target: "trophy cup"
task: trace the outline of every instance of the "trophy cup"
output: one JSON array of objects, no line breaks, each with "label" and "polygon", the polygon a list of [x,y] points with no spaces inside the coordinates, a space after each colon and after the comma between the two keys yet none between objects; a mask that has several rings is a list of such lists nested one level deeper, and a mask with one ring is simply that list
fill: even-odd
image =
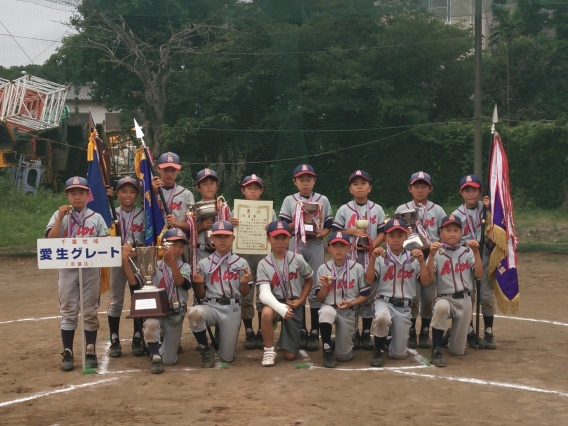
[{"label": "trophy cup", "polygon": [[[190,211],[198,218],[202,220],[211,219],[218,215],[217,200],[210,200],[208,201],[202,201],[189,206]],[[213,244],[210,239],[212,231],[211,228],[205,232],[204,238],[204,242],[205,246],[213,247]]]},{"label": "trophy cup", "polygon": [[303,201],[302,206],[304,222],[304,228],[307,235],[314,236],[321,232],[320,226],[321,222],[321,218],[318,216],[321,216],[320,204],[315,202],[311,202]]},{"label": "trophy cup", "polygon": [[417,221],[419,216],[419,212],[423,209],[422,205],[418,205],[415,209],[410,209],[402,211],[393,215],[393,218],[405,221],[409,234],[403,245],[404,249],[411,251],[416,248],[423,250],[428,248],[430,245],[424,236],[419,233],[417,227]]},{"label": "trophy cup", "polygon": [[161,246],[152,246],[148,247],[138,247],[136,248],[139,267],[134,266],[144,279],[145,284],[140,290],[135,290],[131,298],[131,304],[130,313],[126,318],[164,317],[174,312],[170,305],[165,289],[154,286],[152,280],[157,270],[158,252]]},{"label": "trophy cup", "polygon": [[[370,245],[369,238],[367,235],[363,237],[357,237],[355,241],[356,246],[359,247],[368,246]],[[361,220],[356,220],[355,224],[357,229],[361,229],[365,230],[368,228],[369,222],[368,220],[364,219],[359,219]]]}]

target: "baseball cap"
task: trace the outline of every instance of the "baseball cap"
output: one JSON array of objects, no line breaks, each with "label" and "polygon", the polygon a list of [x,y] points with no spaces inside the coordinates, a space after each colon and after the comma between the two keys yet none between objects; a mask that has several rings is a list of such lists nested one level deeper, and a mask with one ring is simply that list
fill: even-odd
[{"label": "baseball cap", "polygon": [[361,170],[357,170],[349,176],[349,182],[350,184],[352,180],[359,177],[364,179],[368,181],[369,182],[371,182],[371,178],[369,174],[366,172]]},{"label": "baseball cap", "polygon": [[431,176],[427,173],[420,171],[419,172],[413,173],[411,176],[409,185],[413,185],[415,183],[419,181],[423,181],[427,183],[427,184],[431,186],[432,185],[432,181]]},{"label": "baseball cap", "polygon": [[260,185],[263,189],[264,187],[262,179],[255,174],[251,174],[253,175],[247,176],[245,177],[242,182],[241,186],[243,187],[253,183],[258,183],[256,184]]},{"label": "baseball cap", "polygon": [[123,178],[122,178],[117,181],[116,188],[114,189],[118,190],[121,186],[123,186],[127,184],[133,185],[139,192],[140,188],[140,187],[138,179],[135,177],[127,176]]},{"label": "baseball cap", "polygon": [[350,240],[348,235],[345,232],[341,231],[335,231],[337,232],[332,232],[329,237],[328,244],[329,245],[330,245],[334,243],[342,243],[348,245],[350,244]]},{"label": "baseball cap", "polygon": [[172,152],[166,152],[160,156],[158,162],[158,166],[159,168],[163,168],[172,167],[176,169],[181,169],[181,164],[180,157],[176,154]]},{"label": "baseball cap", "polygon": [[294,178],[299,176],[302,175],[308,174],[309,175],[316,176],[315,170],[314,169],[311,165],[303,164],[298,166],[297,166],[294,171]]},{"label": "baseball cap", "polygon": [[460,190],[468,186],[470,186],[474,188],[480,188],[481,186],[481,180],[478,176],[474,175],[467,175],[460,180]]},{"label": "baseball cap", "polygon": [[166,241],[172,241],[181,240],[185,243],[189,243],[185,233],[182,229],[178,228],[169,228],[163,235],[162,239]]},{"label": "baseball cap", "polygon": [[399,219],[393,219],[395,218],[391,219],[386,223],[384,228],[384,232],[387,233],[391,232],[397,229],[402,230],[407,233],[407,229],[406,224],[403,220]]},{"label": "baseball cap", "polygon": [[461,229],[462,225],[462,222],[460,218],[455,216],[456,215],[450,214],[452,215],[445,216],[442,220],[441,226],[440,227],[442,228],[452,223],[458,224]]},{"label": "baseball cap", "polygon": [[209,177],[219,181],[219,178],[217,174],[214,170],[207,168],[205,168],[197,173],[196,180],[196,184],[198,184],[204,179]]},{"label": "baseball cap", "polygon": [[77,176],[68,179],[65,184],[65,191],[66,191],[73,188],[79,188],[89,190],[89,186],[88,182],[85,178]]},{"label": "baseball cap", "polygon": [[214,223],[212,227],[212,231],[211,235],[233,235],[233,228],[232,224],[228,221],[219,221]]},{"label": "baseball cap", "polygon": [[268,225],[267,230],[267,235],[272,236],[280,235],[283,234],[289,236],[291,235],[288,223],[287,223],[283,221],[273,221]]}]

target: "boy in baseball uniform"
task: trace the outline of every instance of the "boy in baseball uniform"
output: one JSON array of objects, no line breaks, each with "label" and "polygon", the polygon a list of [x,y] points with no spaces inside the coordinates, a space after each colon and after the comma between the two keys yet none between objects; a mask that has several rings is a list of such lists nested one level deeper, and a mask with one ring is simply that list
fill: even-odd
[{"label": "boy in baseball uniform", "polygon": [[[362,266],[354,260],[349,259],[348,255],[350,248],[349,236],[343,231],[331,232],[329,239],[329,250],[333,259],[320,266],[317,272],[317,284],[315,288],[316,297],[321,306],[319,313],[319,318],[323,349],[323,365],[327,368],[334,368],[336,364],[335,359],[345,362],[353,358],[353,337],[355,333],[357,319],[356,312],[356,307],[368,299],[370,292],[370,287],[365,281],[365,272]],[[331,333],[333,324],[335,324],[335,349],[332,349]]]},{"label": "boy in baseball uniform", "polygon": [[[421,207],[418,213],[417,230],[427,242],[429,244],[438,241],[438,230],[445,213],[442,207],[428,200],[428,196],[434,189],[432,182],[431,176],[427,173],[421,171],[412,174],[409,182],[408,191],[413,195],[413,200],[405,204],[401,205],[396,209],[395,214],[405,210],[414,209],[417,207]],[[416,321],[419,312],[421,317],[421,328],[418,341],[421,348],[430,348],[431,344],[429,334],[429,329],[432,316],[432,302],[435,290],[433,282],[426,286],[421,286],[417,287],[417,292],[412,304],[412,323],[409,336],[408,345],[409,348],[416,348],[417,344]],[[428,250],[425,250],[425,256],[428,257]]]},{"label": "boy in baseball uniform", "polygon": [[274,365],[276,354],[274,346],[274,327],[275,321],[282,321],[282,329],[277,344],[282,350],[285,360],[294,360],[300,348],[301,331],[304,320],[304,312],[302,308],[311,289],[313,272],[308,264],[301,255],[287,250],[291,237],[288,224],[282,221],[272,221],[267,228],[267,239],[272,249],[271,253],[260,261],[258,266],[257,285],[259,289],[259,300],[264,304],[261,315],[262,327],[262,336],[265,342],[262,366],[269,367]]},{"label": "boy in baseball uniform", "polygon": [[[156,270],[152,280],[153,285],[159,288],[164,288],[168,294],[168,300],[179,303],[171,306],[174,312],[162,318],[145,318],[143,326],[144,339],[150,352],[151,366],[150,371],[154,374],[160,374],[164,372],[163,364],[172,365],[176,363],[188,298],[188,291],[191,287],[191,267],[181,259],[183,252],[188,241],[183,230],[176,228],[172,228],[164,233],[163,238],[166,243],[163,248],[163,260],[157,261]],[[141,288],[144,284],[144,279],[139,273],[135,274],[132,270],[129,258],[133,248],[128,241],[123,247],[122,254],[123,269],[130,285],[135,289]],[[162,342],[160,346],[160,336]]]},{"label": "boy in baseball uniform", "polygon": [[[367,171],[357,170],[349,176],[349,190],[355,199],[341,206],[337,212],[333,224],[333,230],[342,230],[349,235],[352,246],[350,256],[354,260],[361,264],[366,271],[370,262],[370,248],[378,246],[383,241],[384,237],[382,230],[384,226],[385,213],[381,206],[369,200],[368,196],[372,189],[371,178]],[[376,291],[376,286],[372,285],[369,300],[361,305],[359,309],[359,314],[362,318],[362,334],[357,330],[355,337],[354,348],[360,346],[366,350],[373,350],[373,344],[371,337],[371,326],[373,319],[373,302]],[[367,226],[363,228],[357,227],[357,221],[367,221]]]},{"label": "boy in baseball uniform", "polygon": [[[62,205],[52,216],[46,228],[46,238],[66,238],[71,239],[85,237],[108,237],[108,228],[102,216],[86,207],[90,190],[86,178],[76,176],[66,180],[65,191],[69,204]],[[58,287],[60,310],[62,317],[60,324],[63,347],[61,371],[69,371],[74,370],[73,343],[78,321],[79,307],[79,269],[60,269],[58,273]],[[99,325],[96,309],[99,305],[100,279],[100,268],[86,268],[82,270],[83,276],[83,315],[81,319],[84,323],[86,347],[86,368],[93,368],[99,367],[95,351],[97,332]]]},{"label": "boy in baseball uniform", "polygon": [[240,298],[248,294],[252,283],[252,279],[247,262],[237,255],[232,253],[231,249],[234,240],[233,227],[229,221],[218,221],[213,224],[211,239],[215,248],[215,252],[198,262],[198,269],[193,275],[194,291],[197,297],[201,299],[204,304],[193,306],[188,313],[190,328],[201,347],[202,368],[214,368],[214,357],[209,345],[206,333],[206,328],[214,325],[219,327],[219,357],[226,362],[234,361],[236,354],[236,347],[241,321],[241,315]]},{"label": "boy in baseball uniform", "polygon": [[[122,245],[128,242],[135,247],[144,244],[144,237],[145,217],[143,209],[134,205],[140,193],[139,181],[136,177],[127,176],[118,180],[115,189],[115,193],[121,205],[115,209],[120,222]],[[111,345],[109,351],[109,357],[118,357],[122,355],[119,333],[120,320],[124,302],[124,295],[127,278],[122,267],[122,266],[110,268],[110,297],[109,306],[107,310],[109,330],[111,337]],[[145,355],[142,343],[142,318],[134,318],[134,333],[131,346],[133,355],[138,356]],[[131,259],[137,265],[136,251],[131,251]],[[128,264],[134,273],[134,265]],[[129,289],[132,295],[133,287],[129,285]]]},{"label": "boy in baseball uniform", "polygon": [[467,241],[466,246],[459,244],[462,236],[462,221],[452,214],[443,218],[440,230],[440,241],[432,244],[430,248],[430,255],[428,259],[428,275],[434,278],[436,289],[436,296],[434,302],[432,324],[432,351],[431,364],[437,367],[442,367],[446,365],[442,352],[442,340],[447,320],[452,318],[451,335],[448,344],[450,355],[459,356],[464,355],[469,325],[471,321],[472,313],[471,291],[475,280],[483,277],[483,268],[479,251],[479,243],[474,239]]},{"label": "boy in baseball uniform", "polygon": [[[291,240],[289,249],[302,255],[313,271],[317,271],[324,262],[324,249],[323,238],[329,234],[332,228],[333,218],[330,204],[328,198],[313,191],[316,181],[316,174],[313,167],[304,163],[295,168],[292,181],[299,191],[295,194],[287,196],[283,202],[280,213],[280,219],[288,223],[291,233],[295,236]],[[316,298],[314,286],[307,297],[310,305],[311,329],[309,334],[305,322],[302,331],[301,348],[313,351],[319,349],[319,320],[318,312],[321,304]]]},{"label": "boy in baseball uniform", "polygon": [[387,338],[390,328],[392,336],[392,341],[388,347],[390,359],[406,359],[408,349],[407,345],[411,322],[411,303],[416,294],[417,285],[426,285],[431,281],[427,269],[423,252],[417,248],[411,251],[406,250],[403,245],[407,235],[407,225],[400,219],[390,219],[385,226],[386,249],[380,247],[375,249],[372,254],[372,262],[366,270],[366,282],[370,285],[375,283],[377,287],[376,296],[373,302],[374,318],[372,328],[375,344],[371,366],[380,368],[384,362],[383,355],[387,342]]},{"label": "boy in baseball uniform", "polygon": [[[481,233],[483,226],[483,208],[490,209],[490,197],[484,196],[481,202],[479,199],[482,194],[481,179],[474,175],[467,175],[462,178],[460,182],[460,194],[464,200],[464,204],[452,213],[461,220],[463,225],[463,234],[460,242],[464,243],[473,239],[481,243]],[[490,239],[486,235],[485,240],[485,247],[481,247],[484,273],[480,283],[480,296],[485,333],[483,339],[479,341],[479,348],[483,348],[492,350],[496,348],[493,332],[493,326],[495,311],[494,289],[488,280],[489,258],[490,255],[489,248]],[[473,323],[471,323],[469,332],[467,338],[468,343],[472,348],[477,348],[476,335],[473,329]],[[472,302],[475,302],[476,294],[476,287],[474,284],[473,289]]]}]

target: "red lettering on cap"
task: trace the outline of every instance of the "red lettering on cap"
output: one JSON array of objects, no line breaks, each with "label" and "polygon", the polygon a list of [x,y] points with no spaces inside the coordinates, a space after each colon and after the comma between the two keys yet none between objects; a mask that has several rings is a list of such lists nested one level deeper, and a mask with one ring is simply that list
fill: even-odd
[{"label": "red lettering on cap", "polygon": [[177,234],[177,236],[182,237],[184,236],[183,231],[180,229],[178,229]]},{"label": "red lettering on cap", "polygon": [[424,177],[424,172],[419,172],[418,174],[418,178],[424,178],[425,176]]},{"label": "red lettering on cap", "polygon": [[251,179],[255,179],[256,181],[257,177],[255,174],[254,174],[252,174]]},{"label": "red lettering on cap", "polygon": [[131,182],[131,179],[128,175],[125,179],[125,182]]},{"label": "red lettering on cap", "polygon": [[173,162],[173,155],[169,154],[168,154],[167,158],[167,162]]},{"label": "red lettering on cap", "polygon": [[205,169],[204,170],[204,174],[207,175],[211,174],[210,170],[207,168]]},{"label": "red lettering on cap", "polygon": [[450,220],[455,220],[455,217],[452,213],[449,217]]},{"label": "red lettering on cap", "polygon": [[302,171],[307,171],[308,169],[307,165],[302,165]]},{"label": "red lettering on cap", "polygon": [[74,177],[73,180],[73,184],[79,184],[80,182],[78,177]]},{"label": "red lettering on cap", "polygon": [[395,219],[393,222],[394,226],[400,226],[400,225],[399,221]]},{"label": "red lettering on cap", "polygon": [[224,222],[219,222],[218,230],[219,229],[223,230],[225,229],[224,224]]},{"label": "red lettering on cap", "polygon": [[277,227],[277,229],[283,229],[283,225],[282,222],[278,222]]},{"label": "red lettering on cap", "polygon": [[337,232],[336,237],[339,238],[343,238],[342,233],[341,232]]},{"label": "red lettering on cap", "polygon": [[472,182],[472,179],[470,175],[469,174],[466,178],[466,182]]},{"label": "red lettering on cap", "polygon": [[361,171],[359,170],[357,170],[355,174],[360,176],[361,175]]}]

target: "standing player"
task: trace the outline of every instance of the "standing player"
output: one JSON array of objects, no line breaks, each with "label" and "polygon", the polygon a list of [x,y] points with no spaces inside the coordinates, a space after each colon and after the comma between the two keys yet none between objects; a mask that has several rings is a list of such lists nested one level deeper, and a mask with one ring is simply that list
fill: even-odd
[{"label": "standing player", "polygon": [[[484,205],[488,210],[490,207],[490,200],[488,196],[483,197],[483,201],[478,201],[482,194],[481,185],[481,179],[474,175],[467,175],[460,180],[460,193],[464,200],[464,204],[454,211],[453,215],[461,220],[464,225],[463,234],[460,242],[464,243],[470,240],[475,240],[481,243],[481,237],[483,210]],[[480,298],[485,332],[483,340],[480,339],[479,348],[483,348],[492,350],[497,348],[496,347],[492,330],[494,321],[495,309],[494,293],[492,285],[488,282],[489,256],[490,256],[488,244],[480,249],[484,252],[482,258],[484,273],[480,283]],[[467,340],[470,347],[477,348],[476,335],[473,329],[473,323],[471,323],[469,329]],[[476,292],[476,287],[474,284],[472,301],[475,302]],[[444,336],[444,340],[449,339],[449,336]],[[486,236],[487,244],[489,240]]]},{"label": "standing player", "polygon": [[[337,212],[333,224],[333,230],[342,230],[349,235],[352,246],[351,256],[356,255],[356,260],[366,271],[370,262],[370,256],[369,252],[370,246],[376,247],[384,240],[384,234],[378,230],[384,226],[385,215],[381,206],[369,200],[367,195],[372,191],[371,176],[365,171],[357,170],[349,176],[349,190],[355,200],[341,206]],[[362,318],[363,332],[360,337],[358,330],[355,336],[354,349],[360,344],[363,349],[369,350],[373,349],[370,331],[373,318],[373,302],[376,291],[376,286],[372,285],[369,300],[361,305],[359,309]],[[368,220],[368,225],[366,229],[356,228],[356,220]],[[365,238],[370,238],[367,245],[357,245],[358,238]]]},{"label": "standing player", "polygon": [[259,262],[258,269],[257,284],[259,288],[259,299],[264,305],[262,309],[262,335],[265,343],[262,366],[274,366],[276,354],[274,347],[274,327],[275,321],[282,321],[282,328],[279,340],[277,344],[282,349],[285,360],[294,360],[300,348],[301,330],[304,320],[304,312],[301,308],[304,304],[312,286],[312,270],[301,255],[287,250],[291,236],[287,222],[272,221],[267,228],[267,239],[273,251]]},{"label": "standing player", "polygon": [[479,251],[479,243],[475,240],[469,240],[466,247],[459,244],[462,233],[462,225],[461,220],[452,214],[443,218],[440,230],[440,242],[432,243],[430,256],[428,260],[428,273],[430,277],[434,277],[437,294],[434,303],[432,323],[432,336],[433,344],[431,362],[435,367],[445,367],[445,362],[442,352],[442,340],[447,320],[452,318],[451,335],[448,344],[450,355],[459,356],[464,355],[469,325],[472,315],[471,289],[476,278],[481,278],[484,273]]},{"label": "standing player", "polygon": [[403,220],[391,219],[385,225],[386,250],[382,248],[376,248],[372,254],[372,262],[366,270],[366,282],[370,285],[377,281],[377,295],[373,302],[374,314],[373,330],[375,345],[371,366],[380,368],[384,362],[383,356],[390,327],[392,340],[389,346],[389,357],[395,359],[404,359],[407,355],[407,345],[411,323],[411,302],[416,293],[417,285],[426,285],[431,282],[422,250],[416,249],[409,251],[404,249],[403,244],[407,236],[407,227]]},{"label": "standing player", "polygon": [[[362,266],[355,261],[348,258],[350,243],[349,236],[342,231],[332,232],[329,238],[329,250],[333,259],[320,266],[317,273],[318,283],[315,288],[317,300],[322,304],[319,313],[320,328],[323,346],[323,366],[329,368],[335,368],[335,359],[345,362],[353,358],[353,338],[355,331],[357,318],[355,310],[358,305],[367,301],[370,293],[370,287],[365,282],[365,272]],[[335,351],[331,346],[331,338],[332,326],[335,322]]]},{"label": "standing player", "polygon": [[236,354],[236,349],[241,319],[240,299],[249,293],[252,282],[252,277],[249,271],[247,261],[232,253],[231,248],[234,240],[233,227],[229,221],[220,221],[213,224],[211,238],[216,251],[198,263],[199,270],[193,274],[194,290],[196,296],[203,300],[203,305],[192,306],[188,314],[190,328],[201,348],[202,368],[214,368],[214,359],[210,349],[206,333],[206,328],[215,325],[219,325],[219,357],[226,362],[234,361]]},{"label": "standing player", "polygon": [[[414,209],[420,205],[423,207],[419,212],[417,227],[422,236],[425,237],[429,244],[438,241],[438,230],[440,227],[441,221],[445,214],[444,210],[438,205],[429,201],[428,196],[433,190],[432,180],[429,174],[421,171],[411,175],[408,189],[413,197],[412,201],[398,207],[395,213],[410,209]],[[417,295],[414,299],[412,305],[412,323],[408,343],[408,348],[416,348],[417,344],[416,325],[416,319],[419,313],[421,317],[421,330],[419,336],[419,346],[422,348],[430,348],[431,344],[429,334],[429,329],[432,316],[432,304],[435,290],[433,282],[428,285],[417,287]],[[424,256],[428,256],[427,250]]]},{"label": "standing player", "polygon": [[[304,164],[296,167],[293,176],[293,181],[299,192],[285,198],[279,215],[281,220],[289,223],[290,231],[295,234],[295,238],[290,242],[290,250],[300,253],[308,263],[313,271],[317,271],[324,262],[324,251],[323,238],[330,233],[332,226],[332,213],[329,201],[326,197],[313,191],[316,181],[316,174],[312,166]],[[321,304],[317,299],[315,293],[315,286],[309,293],[308,299],[310,306],[311,330],[308,334],[306,324],[303,325],[301,348],[313,351],[319,349],[319,309]],[[319,204],[319,212],[315,217],[305,210],[304,202]],[[320,220],[324,223],[309,224],[305,221]],[[317,234],[309,231],[314,231],[313,226],[319,226]]]},{"label": "standing player", "polygon": [[[86,207],[88,197],[90,192],[87,179],[75,176],[66,181],[65,192],[70,204],[62,205],[52,216],[46,228],[46,238],[108,237],[108,229],[101,215]],[[74,369],[73,344],[75,332],[77,326],[79,310],[79,269],[60,269],[58,273],[58,287],[60,310],[62,317],[60,325],[63,347],[61,371],[70,371]],[[82,270],[83,278],[83,314],[81,320],[84,321],[86,348],[86,368],[93,368],[99,367],[95,351],[97,332],[99,325],[96,308],[98,308],[100,287],[100,268],[87,268]]]},{"label": "standing player", "polygon": [[[126,176],[118,181],[115,188],[117,197],[120,203],[120,207],[116,208],[116,213],[120,219],[122,244],[130,243],[135,247],[144,244],[144,232],[145,218],[143,208],[133,206],[140,193],[139,183],[136,177]],[[111,336],[111,345],[109,351],[109,357],[118,357],[122,356],[119,334],[120,319],[123,307],[125,287],[127,279],[123,266],[110,268],[110,300],[107,312],[108,316],[109,331]],[[133,355],[138,356],[144,355],[144,350],[142,344],[142,319],[134,319],[134,333],[131,346]],[[131,255],[135,263],[137,263],[135,250]],[[131,295],[134,287],[129,286]],[[133,266],[129,264],[130,269]]]},{"label": "standing player", "polygon": [[[179,301],[179,310],[162,318],[144,318],[144,338],[150,352],[151,366],[150,371],[154,374],[164,373],[163,364],[172,365],[177,362],[178,349],[180,345],[184,318],[188,299],[188,291],[191,286],[190,278],[191,272],[190,266],[181,259],[185,246],[188,242],[184,232],[178,228],[172,228],[164,233],[163,240],[172,244],[163,246],[164,259],[158,261],[152,281],[154,286],[165,289],[168,293],[168,299]],[[133,247],[127,242],[123,247],[122,255],[123,269],[130,285],[135,289],[144,286],[144,278],[139,274],[135,274],[132,270],[129,257]]]}]

